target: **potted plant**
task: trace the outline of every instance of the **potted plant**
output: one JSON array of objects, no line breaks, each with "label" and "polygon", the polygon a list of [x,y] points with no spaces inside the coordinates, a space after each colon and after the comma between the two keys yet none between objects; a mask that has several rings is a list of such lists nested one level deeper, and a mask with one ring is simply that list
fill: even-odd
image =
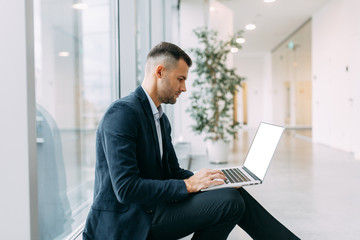
[{"label": "potted plant", "polygon": [[204,133],[210,162],[218,163],[227,162],[227,158],[229,150],[229,142],[235,138],[240,124],[234,120],[233,112],[234,100],[234,96],[237,90],[244,78],[235,73],[235,68],[229,67],[227,63],[227,58],[232,49],[240,49],[241,45],[235,41],[237,38],[241,37],[242,31],[237,32],[226,41],[218,40],[218,35],[217,31],[203,27],[194,30],[201,47],[190,49],[194,56],[195,67],[194,72],[197,73],[197,77],[194,81],[192,85],[193,86],[190,98],[191,102],[190,106],[187,110],[195,121],[194,125],[191,126],[194,132],[198,134]]}]

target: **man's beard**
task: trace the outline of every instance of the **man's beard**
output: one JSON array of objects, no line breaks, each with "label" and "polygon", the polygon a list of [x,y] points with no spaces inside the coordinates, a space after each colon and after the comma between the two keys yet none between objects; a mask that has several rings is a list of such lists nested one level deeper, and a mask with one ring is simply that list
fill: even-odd
[{"label": "man's beard", "polygon": [[168,93],[163,94],[165,95],[159,96],[159,100],[163,103],[168,104],[175,104],[177,100],[174,95],[172,97],[168,95],[166,94]]},{"label": "man's beard", "polygon": [[[169,104],[175,104],[177,100],[175,96],[178,94],[180,95],[180,91],[179,93],[173,93],[173,90],[167,85],[166,84],[162,90],[159,95],[159,99],[162,103]],[[170,80],[168,79],[166,79],[166,83],[168,84]]]}]

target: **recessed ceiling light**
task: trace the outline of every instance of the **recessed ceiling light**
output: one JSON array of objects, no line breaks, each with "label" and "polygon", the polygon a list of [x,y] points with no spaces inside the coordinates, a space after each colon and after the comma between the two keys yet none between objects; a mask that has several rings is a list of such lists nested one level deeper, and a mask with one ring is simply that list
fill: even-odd
[{"label": "recessed ceiling light", "polygon": [[210,12],[215,12],[216,8],[215,10],[215,7],[211,6],[210,8]]},{"label": "recessed ceiling light", "polygon": [[237,38],[236,41],[237,43],[242,44],[246,42],[246,39],[244,38]]},{"label": "recessed ceiling light", "polygon": [[80,3],[76,3],[72,5],[72,8],[79,10],[83,10],[88,9],[88,4],[79,2]]},{"label": "recessed ceiling light", "polygon": [[275,0],[264,0],[265,3],[271,3],[277,1]]},{"label": "recessed ceiling light", "polygon": [[61,51],[63,52],[58,52],[58,56],[62,57],[66,57],[70,56],[70,53],[66,51]]},{"label": "recessed ceiling light", "polygon": [[238,48],[234,47],[232,48],[231,49],[232,54],[233,53],[236,53],[240,50]]},{"label": "recessed ceiling light", "polygon": [[256,25],[254,24],[247,24],[245,27],[246,30],[252,30],[256,29]]}]

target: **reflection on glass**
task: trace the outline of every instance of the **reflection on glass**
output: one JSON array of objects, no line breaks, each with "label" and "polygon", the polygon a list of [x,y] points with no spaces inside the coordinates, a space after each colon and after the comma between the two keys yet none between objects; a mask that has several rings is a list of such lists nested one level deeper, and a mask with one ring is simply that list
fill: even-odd
[{"label": "reflection on glass", "polygon": [[117,15],[114,1],[106,0],[93,0],[85,1],[87,8],[74,7],[75,1],[71,0],[34,0],[35,49],[37,119],[38,181],[39,227],[40,239],[62,239],[83,223],[89,210],[92,199],[95,159],[95,131],[102,115],[109,104],[115,97],[114,84],[117,78],[116,63],[116,30]]}]

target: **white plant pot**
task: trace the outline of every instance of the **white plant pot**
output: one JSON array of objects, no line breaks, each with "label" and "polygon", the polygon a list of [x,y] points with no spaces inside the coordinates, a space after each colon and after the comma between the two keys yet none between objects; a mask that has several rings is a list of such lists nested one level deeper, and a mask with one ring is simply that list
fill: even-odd
[{"label": "white plant pot", "polygon": [[208,158],[211,163],[218,163],[216,164],[223,163],[227,163],[230,149],[229,147],[229,143],[227,143],[222,140],[219,140],[214,142],[212,141],[207,141],[207,150]]}]

